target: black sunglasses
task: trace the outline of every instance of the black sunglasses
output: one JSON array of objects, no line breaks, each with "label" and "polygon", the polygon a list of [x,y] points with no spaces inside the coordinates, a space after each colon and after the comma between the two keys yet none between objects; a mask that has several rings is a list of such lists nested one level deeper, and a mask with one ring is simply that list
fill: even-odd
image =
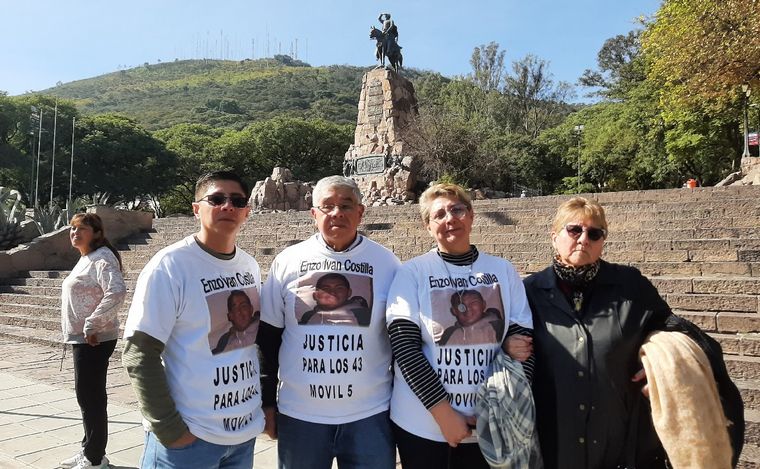
[{"label": "black sunglasses", "polygon": [[213,206],[217,206],[224,205],[229,199],[234,208],[245,208],[248,204],[248,200],[245,196],[239,195],[232,195],[228,196],[224,194],[215,194],[217,193],[207,195],[195,202],[207,201],[206,202]]},{"label": "black sunglasses", "polygon": [[565,226],[566,232],[573,238],[578,240],[584,231],[586,232],[589,239],[593,241],[597,241],[601,239],[606,237],[606,230],[601,228],[589,227],[584,227],[580,225],[573,224],[569,224]]}]

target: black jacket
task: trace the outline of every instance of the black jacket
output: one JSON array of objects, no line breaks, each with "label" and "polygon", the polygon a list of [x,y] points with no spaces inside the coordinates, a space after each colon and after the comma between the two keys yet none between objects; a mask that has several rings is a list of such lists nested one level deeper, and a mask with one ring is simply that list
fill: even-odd
[{"label": "black jacket", "polygon": [[[665,454],[653,428],[648,400],[640,398],[642,383],[632,383],[631,378],[641,367],[638,357],[639,348],[648,334],[656,330],[672,330],[688,333],[707,352],[712,362],[717,361],[725,375],[723,388],[736,399],[738,391],[728,378],[719,345],[689,322],[675,317],[654,286],[637,269],[602,261],[598,274],[585,293],[584,304],[580,315],[575,313],[557,284],[557,277],[551,267],[525,279],[526,291],[533,315],[536,362],[533,385],[537,415],[537,425],[542,452],[547,469],[603,469],[630,466],[634,459],[637,468],[664,468]],[[743,436],[743,417],[741,417],[741,436],[738,443],[732,434],[735,452]],[[720,389],[720,370],[713,365]]]}]

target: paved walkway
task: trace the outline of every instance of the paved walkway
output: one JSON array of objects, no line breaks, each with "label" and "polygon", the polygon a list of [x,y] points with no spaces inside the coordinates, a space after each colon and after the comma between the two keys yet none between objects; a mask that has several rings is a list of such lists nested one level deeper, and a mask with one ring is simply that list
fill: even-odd
[{"label": "paved walkway", "polygon": [[[58,462],[79,451],[82,435],[81,416],[73,389],[73,367],[70,350],[61,361],[61,349],[16,342],[0,337],[0,468],[32,468],[49,469],[58,467]],[[113,468],[125,469],[138,467],[144,437],[140,416],[126,373],[116,359],[111,361],[108,380],[109,406],[109,440],[107,454]],[[276,468],[276,443],[261,436],[256,442],[254,468],[271,469]]]}]

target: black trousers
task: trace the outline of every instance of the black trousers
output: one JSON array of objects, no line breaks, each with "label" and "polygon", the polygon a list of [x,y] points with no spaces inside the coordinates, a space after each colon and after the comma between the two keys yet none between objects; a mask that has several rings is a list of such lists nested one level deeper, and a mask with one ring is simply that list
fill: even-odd
[{"label": "black trousers", "polygon": [[99,464],[104,456],[108,438],[107,396],[106,389],[106,381],[109,359],[113,353],[116,345],[116,339],[93,346],[86,344],[76,344],[72,345],[75,377],[75,390],[83,421],[84,435],[82,442],[83,453],[93,465]]},{"label": "black trousers", "polygon": [[477,443],[460,444],[456,447],[450,447],[448,443],[429,440],[415,435],[404,430],[393,422],[393,429],[403,469],[490,469],[483,456]]}]

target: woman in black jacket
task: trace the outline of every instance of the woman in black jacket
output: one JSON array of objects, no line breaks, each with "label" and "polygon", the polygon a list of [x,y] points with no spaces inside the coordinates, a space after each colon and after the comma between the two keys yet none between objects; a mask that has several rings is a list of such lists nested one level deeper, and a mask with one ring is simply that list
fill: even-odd
[{"label": "woman in black jacket", "polygon": [[533,384],[537,415],[537,425],[543,458],[547,469],[603,469],[619,467],[658,468],[665,467],[666,456],[653,428],[647,395],[646,378],[638,358],[639,349],[648,334],[656,330],[684,331],[701,346],[710,359],[727,416],[735,424],[730,428],[735,462],[741,449],[744,427],[740,395],[728,377],[719,345],[689,322],[675,316],[650,281],[635,268],[604,262],[601,257],[608,231],[604,210],[597,202],[576,196],[559,206],[552,228],[551,237],[555,253],[551,266],[525,279],[526,292],[533,315],[536,364]]}]

